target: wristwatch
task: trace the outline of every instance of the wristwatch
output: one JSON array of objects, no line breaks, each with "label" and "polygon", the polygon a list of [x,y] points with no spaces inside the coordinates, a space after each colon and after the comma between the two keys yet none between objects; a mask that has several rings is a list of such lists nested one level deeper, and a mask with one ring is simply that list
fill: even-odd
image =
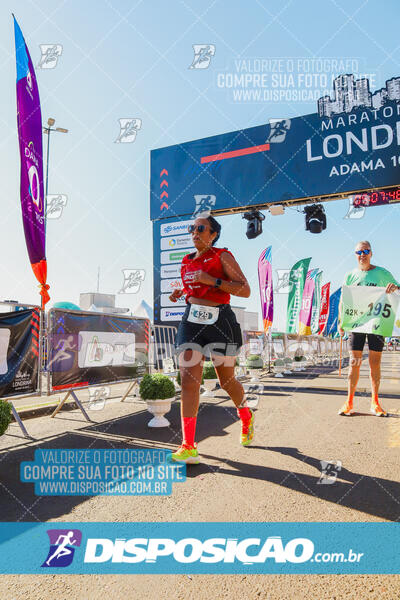
[{"label": "wristwatch", "polygon": [[222,280],[219,278],[217,278],[214,285],[215,288],[219,288],[221,285],[222,284]]}]

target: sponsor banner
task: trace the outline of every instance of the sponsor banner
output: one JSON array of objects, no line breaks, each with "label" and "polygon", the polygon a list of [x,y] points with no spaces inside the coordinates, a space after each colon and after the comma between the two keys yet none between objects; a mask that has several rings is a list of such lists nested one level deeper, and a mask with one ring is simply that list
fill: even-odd
[{"label": "sponsor banner", "polygon": [[186,305],[185,295],[184,295],[180,298],[178,298],[176,302],[172,302],[169,298],[170,293],[165,293],[167,294],[161,294],[161,306],[164,307],[168,306],[173,307],[187,306]]},{"label": "sponsor banner", "polygon": [[39,92],[34,67],[20,27],[14,17],[15,44],[17,75],[16,89],[18,134],[21,166],[20,171],[20,195],[23,225],[28,255],[34,274],[40,284],[40,293],[42,297],[42,308],[50,298],[48,293],[47,278],[47,267],[45,247],[45,236],[46,238],[44,207],[43,165],[42,132],[42,122]]},{"label": "sponsor banner", "polygon": [[102,367],[110,365],[117,366],[134,366],[135,362],[135,334],[131,333],[94,331],[80,331],[79,334],[80,341],[78,353],[78,365],[81,369],[89,367]]},{"label": "sponsor banner", "polygon": [[[181,262],[184,256],[196,250],[189,247],[183,250],[179,247],[169,250],[164,250],[165,244],[173,238],[179,238],[189,240],[188,231],[188,227],[192,222],[192,220],[174,218],[173,220],[167,221],[157,221],[153,223],[153,262],[154,266],[153,277],[153,291],[154,325],[161,324],[166,324],[177,327],[182,317],[184,310],[182,309],[184,301],[172,303],[166,298],[172,293],[171,284],[181,287]],[[166,307],[171,307],[171,310],[166,310]]]},{"label": "sponsor banner", "polygon": [[0,522],[0,542],[2,546],[0,573],[5,574],[177,574],[183,573],[204,574],[396,574],[400,571],[400,555],[392,550],[400,544],[400,523],[316,523],[214,522],[210,523],[154,522],[117,523],[113,522],[57,522],[36,523],[27,522]]},{"label": "sponsor banner", "polygon": [[38,390],[39,352],[40,318],[39,310],[25,310],[0,314],[0,398],[32,393]]},{"label": "sponsor banner", "polygon": [[192,248],[189,248],[189,249],[181,251],[165,251],[161,252],[160,259],[161,257],[161,264],[177,263],[181,263],[182,259],[188,254],[194,251],[196,249]]},{"label": "sponsor banner", "polygon": [[266,334],[273,323],[273,289],[272,266],[271,262],[272,260],[272,247],[270,246],[261,253],[258,262],[258,274],[262,317],[264,330]]},{"label": "sponsor banner", "polygon": [[186,307],[182,307],[184,308],[170,309],[162,308],[161,311],[160,321],[163,322],[179,321],[181,320],[186,309]]},{"label": "sponsor banner", "polygon": [[337,337],[338,333],[338,312],[341,294],[341,288],[339,288],[330,296],[329,303],[329,312],[328,319],[325,331],[326,335],[330,335],[332,337]]},{"label": "sponsor banner", "polygon": [[193,246],[192,236],[189,234],[186,235],[169,237],[164,237],[160,239],[161,250],[174,250],[182,248],[189,248]]},{"label": "sponsor banner", "polygon": [[303,292],[307,274],[311,258],[306,258],[300,260],[294,264],[290,272],[289,279],[289,290],[287,310],[287,333],[297,333],[298,329],[298,324],[301,307]]},{"label": "sponsor banner", "polygon": [[385,291],[386,287],[364,286],[342,286],[341,326],[346,331],[351,331],[367,333],[371,333],[387,337],[392,335],[395,318],[400,302],[400,294],[396,292],[388,294]]},{"label": "sponsor banner", "polygon": [[317,334],[319,330],[319,317],[321,305],[321,288],[322,270],[315,276],[315,286],[312,305],[311,324],[311,330],[313,334]]},{"label": "sponsor banner", "polygon": [[49,353],[47,369],[50,373],[52,390],[109,383],[121,380],[132,379],[141,375],[147,371],[150,324],[149,320],[135,317],[124,317],[99,313],[90,313],[52,309],[49,314]]},{"label": "sponsor banner", "polygon": [[171,462],[171,452],[163,449],[138,450],[134,449],[36,449],[33,461],[20,463],[20,480],[25,483],[33,483],[35,495],[42,496],[145,495],[172,495],[172,482],[184,482],[186,478],[186,464]]},{"label": "sponsor banner", "polygon": [[330,282],[329,282],[322,286],[321,295],[321,308],[319,318],[319,326],[318,335],[322,335],[325,329],[327,323],[329,311],[329,304],[330,286]]},{"label": "sponsor banner", "polygon": [[181,268],[180,265],[175,265],[167,266],[169,265],[164,265],[162,266],[161,267],[161,278],[179,278],[180,280],[180,272]]},{"label": "sponsor banner", "polygon": [[[233,208],[247,209],[260,206],[259,191],[268,187],[268,201],[276,204],[301,199],[324,199],[332,195],[348,195],[362,191],[398,186],[398,182],[400,130],[398,124],[400,109],[399,77],[388,78],[375,86],[377,91],[371,92],[368,78],[358,78],[349,72],[334,79],[330,96],[322,95],[316,100],[314,113],[307,115],[301,115],[291,119],[284,118],[264,124],[151,150],[151,220],[162,219],[193,214],[195,196],[206,194],[216,199],[214,209],[228,212]],[[160,191],[160,174],[163,170],[168,173],[169,190],[173,190],[173,202],[166,204]]]},{"label": "sponsor banner", "polygon": [[185,221],[168,222],[170,223],[161,224],[160,231],[160,236],[169,236],[187,234],[189,225],[193,224],[193,220],[183,220]]},{"label": "sponsor banner", "polygon": [[167,293],[171,294],[174,289],[178,289],[182,288],[182,282],[180,278],[178,279],[162,279],[160,283],[161,291],[163,293]]},{"label": "sponsor banner", "polygon": [[318,272],[318,269],[312,269],[307,274],[306,281],[304,287],[301,308],[299,316],[299,335],[311,335],[311,321],[313,300],[315,288],[315,278]]}]

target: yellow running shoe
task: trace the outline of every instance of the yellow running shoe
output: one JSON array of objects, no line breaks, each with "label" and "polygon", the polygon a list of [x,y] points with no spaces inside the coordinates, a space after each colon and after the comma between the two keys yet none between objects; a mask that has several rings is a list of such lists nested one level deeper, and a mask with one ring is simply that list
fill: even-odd
[{"label": "yellow running shoe", "polygon": [[249,446],[252,442],[254,439],[254,412],[250,409],[249,409],[251,413],[251,418],[250,422],[246,425],[242,424],[242,428],[241,432],[240,441],[241,445],[245,446]]},{"label": "yellow running shoe", "polygon": [[338,412],[338,415],[349,416],[351,416],[354,412],[353,405],[351,404],[347,401],[341,408]]},{"label": "yellow running shoe", "polygon": [[388,415],[386,411],[381,407],[379,403],[374,403],[376,402],[372,403],[370,408],[370,412],[376,416],[381,417],[387,417]]},{"label": "yellow running shoe", "polygon": [[178,462],[183,462],[187,464],[200,464],[200,459],[197,448],[197,445],[191,446],[183,442],[176,452],[171,455],[172,460]]}]

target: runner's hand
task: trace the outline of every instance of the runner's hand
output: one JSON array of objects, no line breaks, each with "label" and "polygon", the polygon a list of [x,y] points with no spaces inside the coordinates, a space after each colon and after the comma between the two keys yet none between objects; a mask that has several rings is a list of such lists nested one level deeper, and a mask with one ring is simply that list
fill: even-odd
[{"label": "runner's hand", "polygon": [[398,286],[393,283],[389,283],[386,288],[386,293],[391,293],[399,289]]},{"label": "runner's hand", "polygon": [[203,270],[199,270],[192,273],[192,280],[193,282],[197,282],[208,285],[213,286],[215,282],[215,278],[206,272],[202,271]]},{"label": "runner's hand", "polygon": [[169,297],[169,300],[173,302],[177,302],[178,299],[183,295],[184,291],[183,289],[175,289]]}]

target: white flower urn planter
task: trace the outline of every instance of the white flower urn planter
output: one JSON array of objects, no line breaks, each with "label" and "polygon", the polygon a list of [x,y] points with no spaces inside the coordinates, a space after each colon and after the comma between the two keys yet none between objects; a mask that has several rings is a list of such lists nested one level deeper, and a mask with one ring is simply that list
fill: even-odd
[{"label": "white flower urn planter", "polygon": [[203,397],[213,397],[214,395],[213,391],[218,381],[218,379],[204,379],[203,385],[205,389],[205,391],[200,395]]},{"label": "white flower urn planter", "polygon": [[168,427],[171,423],[163,416],[171,410],[171,403],[174,398],[169,398],[167,399],[162,399],[146,400],[147,408],[149,412],[153,415],[153,417],[148,424],[148,426],[153,428],[164,427]]}]

